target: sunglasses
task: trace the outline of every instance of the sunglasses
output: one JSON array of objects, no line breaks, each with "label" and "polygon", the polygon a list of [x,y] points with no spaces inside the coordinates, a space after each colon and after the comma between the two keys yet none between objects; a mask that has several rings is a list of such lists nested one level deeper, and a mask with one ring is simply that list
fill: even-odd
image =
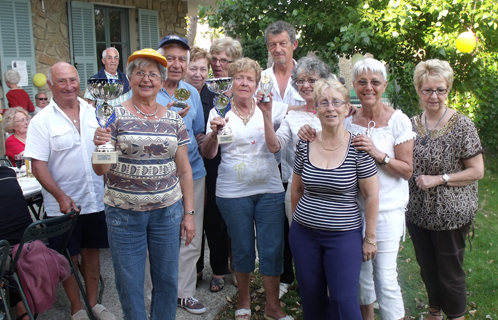
[{"label": "sunglasses", "polygon": [[37,100],[44,100],[45,101],[49,99],[47,98],[37,98]]}]

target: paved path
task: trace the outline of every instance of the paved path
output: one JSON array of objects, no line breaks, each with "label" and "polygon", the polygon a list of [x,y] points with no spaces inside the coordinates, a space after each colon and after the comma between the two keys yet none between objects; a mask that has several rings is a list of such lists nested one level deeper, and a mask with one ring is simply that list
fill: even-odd
[{"label": "paved path", "polygon": [[[212,273],[211,267],[204,269],[204,280],[201,281],[197,289],[195,297],[206,306],[207,312],[200,315],[193,315],[181,308],[177,308],[176,319],[183,320],[213,320],[220,310],[227,303],[226,296],[232,297],[236,292],[236,288],[232,285],[230,276],[226,276],[226,284],[224,289],[218,293],[211,293],[209,290],[209,283]],[[109,249],[101,250],[101,272],[106,286],[103,300],[103,304],[116,316],[117,320],[123,319],[123,315],[114,282],[114,275],[110,253]],[[58,290],[56,303],[52,309],[42,314],[37,318],[40,320],[70,320],[70,306],[69,301],[61,285]],[[209,267],[209,250],[206,246],[205,258],[206,256],[205,265]],[[150,307],[150,303],[146,301],[148,311]]]}]

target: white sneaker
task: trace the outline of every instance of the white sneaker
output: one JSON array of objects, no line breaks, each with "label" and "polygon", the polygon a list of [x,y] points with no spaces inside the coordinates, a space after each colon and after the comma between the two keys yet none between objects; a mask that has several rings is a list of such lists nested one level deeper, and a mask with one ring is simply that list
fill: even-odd
[{"label": "white sneaker", "polygon": [[78,311],[73,315],[71,316],[71,320],[89,320],[89,318],[85,310],[83,309],[82,309]]},{"label": "white sneaker", "polygon": [[289,288],[290,288],[291,284],[281,283],[280,282],[279,291],[279,300],[287,293]]},{"label": "white sneaker", "polygon": [[92,311],[94,315],[97,320],[116,320],[115,316],[102,305],[100,304],[96,304],[92,309]]}]

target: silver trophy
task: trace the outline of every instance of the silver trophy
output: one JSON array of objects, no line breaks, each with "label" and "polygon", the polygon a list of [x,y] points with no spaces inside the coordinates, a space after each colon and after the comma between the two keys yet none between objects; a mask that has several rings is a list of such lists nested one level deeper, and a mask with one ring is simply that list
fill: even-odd
[{"label": "silver trophy", "polygon": [[273,86],[273,82],[270,76],[268,75],[264,75],[261,80],[260,83],[260,89],[263,93],[264,96],[263,97],[261,101],[262,102],[269,102],[271,101],[269,96],[271,92]]},{"label": "silver trophy", "polygon": [[[113,100],[117,98],[122,94],[124,86],[122,80],[112,79],[102,79],[91,78],[87,82],[89,93],[97,100],[96,107],[96,116],[99,126],[105,129],[112,123],[115,121],[116,117],[114,108],[106,102],[109,100]],[[118,154],[110,140],[103,145],[98,145],[92,155],[92,163],[97,164],[116,164],[118,159]],[[103,100],[100,104],[99,100]]]},{"label": "silver trophy", "polygon": [[187,107],[187,103],[185,101],[189,99],[190,95],[190,91],[184,88],[179,89],[175,90],[174,95],[174,96],[177,100],[174,102],[173,106],[179,108],[183,109]]},{"label": "silver trophy", "polygon": [[[214,101],[216,111],[221,117],[225,119],[226,114],[230,111],[231,107],[229,98],[223,93],[231,90],[233,83],[233,77],[224,77],[222,78],[214,78],[206,80],[207,88],[211,91],[217,95]],[[234,135],[227,123],[223,128],[218,134],[217,138],[219,144],[230,143],[234,142]]]}]

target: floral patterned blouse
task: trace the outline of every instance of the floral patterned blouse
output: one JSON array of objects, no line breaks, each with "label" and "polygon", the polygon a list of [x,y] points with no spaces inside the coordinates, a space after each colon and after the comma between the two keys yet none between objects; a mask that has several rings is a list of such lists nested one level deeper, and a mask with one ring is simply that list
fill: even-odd
[{"label": "floral patterned blouse", "polygon": [[413,130],[417,135],[414,147],[413,162],[414,172],[409,181],[410,198],[406,214],[406,220],[420,227],[435,231],[451,230],[459,228],[474,220],[478,205],[478,185],[477,181],[465,186],[449,186],[442,184],[424,191],[416,186],[415,178],[421,175],[438,175],[455,173],[465,170],[463,160],[471,158],[483,152],[477,130],[473,122],[467,117],[457,111],[444,126],[437,130],[433,130],[428,136],[421,114],[411,118]]}]

